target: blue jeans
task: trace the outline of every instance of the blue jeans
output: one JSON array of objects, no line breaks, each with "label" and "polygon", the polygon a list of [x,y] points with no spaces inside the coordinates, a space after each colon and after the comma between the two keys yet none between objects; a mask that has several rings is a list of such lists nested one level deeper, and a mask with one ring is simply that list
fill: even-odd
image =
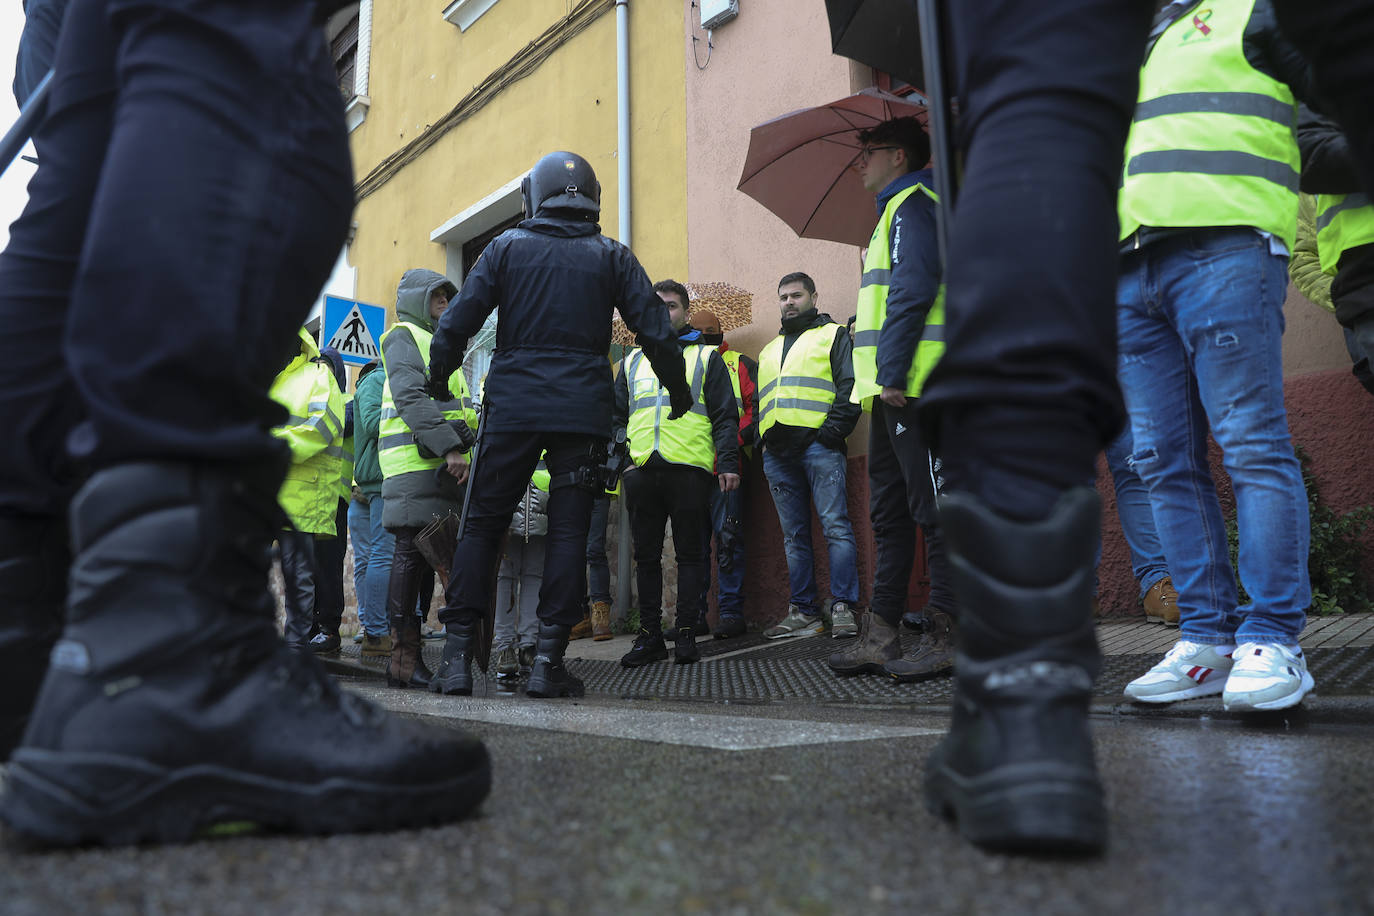
[{"label": "blue jeans", "polygon": [[846,455],[813,442],[802,455],[779,455],[768,449],[764,450],[763,467],[781,524],[789,573],[790,602],[807,615],[818,614],[811,534],[811,504],[813,500],[827,544],[830,563],[830,589],[833,599],[855,605],[858,600],[857,547],[847,510],[846,493]]},{"label": "blue jeans", "polygon": [[[380,636],[387,635],[390,630],[387,603],[392,565],[395,549],[395,535],[382,524],[384,505],[383,497],[379,494],[370,498],[367,508],[370,533],[370,548],[366,569],[366,601],[360,600],[360,619],[367,635]],[[366,618],[361,609],[366,606]]]},{"label": "blue jeans", "polygon": [[611,499],[610,495],[602,494],[594,500],[588,534],[586,555],[589,601],[594,603],[599,601],[610,603],[610,576],[607,555],[607,528],[610,515]]},{"label": "blue jeans", "polygon": [[[743,521],[744,500],[745,494],[742,483],[739,488],[724,493],[717,488],[712,490],[710,511],[711,521],[711,533],[715,535],[717,552],[716,576],[718,593],[718,606],[719,616],[742,617],[744,604],[745,539],[742,531],[738,531],[728,552],[721,549],[721,534],[727,518]],[[706,608],[706,593],[710,584],[708,575],[704,578],[701,607]],[[706,558],[709,565],[710,558],[709,533]]]},{"label": "blue jeans", "polygon": [[1157,530],[1148,488],[1136,470],[1133,455],[1133,439],[1128,425],[1105,450],[1109,470],[1113,479],[1119,520],[1131,557],[1133,572],[1141,597],[1157,582],[1169,575],[1169,569]]},{"label": "blue jeans", "polygon": [[388,621],[386,611],[386,594],[395,539],[381,524],[383,502],[381,496],[377,494],[367,504],[357,499],[349,501],[348,530],[354,553],[354,577],[359,623],[368,635],[381,636],[388,634]]},{"label": "blue jeans", "polygon": [[[1310,533],[1306,494],[1287,426],[1281,362],[1282,308],[1287,286],[1286,257],[1271,254],[1267,241],[1249,229],[1201,229],[1161,240],[1123,258],[1119,286],[1120,375],[1130,416],[1136,469],[1149,488],[1174,585],[1178,590],[1182,637],[1209,645],[1251,641],[1297,642],[1311,598],[1307,564]],[[1239,608],[1235,575],[1229,560],[1224,522],[1207,461],[1208,426],[1222,450],[1236,495],[1240,576],[1252,602]]]}]

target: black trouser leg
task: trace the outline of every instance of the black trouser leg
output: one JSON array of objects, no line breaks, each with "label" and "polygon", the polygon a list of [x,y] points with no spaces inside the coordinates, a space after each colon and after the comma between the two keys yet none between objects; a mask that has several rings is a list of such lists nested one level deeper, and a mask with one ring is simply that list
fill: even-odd
[{"label": "black trouser leg", "polygon": [[[548,512],[549,531],[545,543],[544,565],[537,612],[541,624],[572,627],[586,616],[586,554],[591,515],[597,492],[578,485],[554,487],[550,494]],[[589,455],[598,449],[604,455],[604,441],[590,436],[571,434],[558,434],[543,437],[543,446],[547,452],[545,461],[552,479],[559,479],[587,463]]]},{"label": "black trouser leg", "polygon": [[625,473],[623,480],[623,489],[631,525],[639,613],[641,630],[651,634],[662,634],[662,574],[661,561],[665,536],[665,527],[669,514],[667,495],[663,491],[654,468],[637,468]]},{"label": "black trouser leg", "polygon": [[669,489],[668,515],[672,525],[678,574],[678,590],[676,626],[694,628],[704,612],[703,598],[708,580],[707,565],[711,527],[710,511],[712,494],[717,489],[714,475],[700,469],[683,466],[665,470],[662,484]]},{"label": "black trouser leg", "polygon": [[338,635],[344,608],[343,575],[347,542],[347,503],[341,501],[335,517],[335,537],[315,537],[316,591],[315,624],[318,631],[334,636]]},{"label": "black trouser leg", "polygon": [[314,633],[316,590],[314,538],[310,533],[291,530],[279,532],[278,536],[282,572],[285,590],[285,611],[284,641],[293,648],[304,650]]},{"label": "black trouser leg", "polygon": [[913,567],[917,525],[911,507],[912,502],[894,440],[888,415],[891,408],[875,398],[870,428],[868,463],[870,517],[875,539],[877,555],[875,564],[871,611],[888,624],[895,627],[904,610]]}]

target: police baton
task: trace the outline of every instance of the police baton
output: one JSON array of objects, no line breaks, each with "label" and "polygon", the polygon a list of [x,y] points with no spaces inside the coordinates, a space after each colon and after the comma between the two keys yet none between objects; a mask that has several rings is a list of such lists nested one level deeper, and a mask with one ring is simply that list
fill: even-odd
[{"label": "police baton", "polygon": [[486,419],[490,409],[489,401],[482,404],[474,443],[470,451],[469,471],[464,491],[463,502],[457,529],[456,540],[461,543],[466,527],[478,460],[483,439],[483,433],[486,427]]},{"label": "police baton", "polygon": [[943,0],[918,0],[917,10],[934,161],[934,181],[941,206],[936,207],[937,236],[942,265],[948,266],[950,217],[955,203],[957,188],[957,165],[951,132],[952,112],[950,105],[950,92],[942,47],[944,28]]},{"label": "police baton", "polygon": [[0,141],[0,174],[7,170],[33,134],[46,111],[53,73],[50,69],[38,84],[21,110],[18,118]]}]

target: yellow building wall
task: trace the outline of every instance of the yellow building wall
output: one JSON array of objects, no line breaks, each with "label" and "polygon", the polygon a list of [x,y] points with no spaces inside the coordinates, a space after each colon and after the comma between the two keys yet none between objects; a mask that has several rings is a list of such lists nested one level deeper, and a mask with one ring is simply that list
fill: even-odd
[{"label": "yellow building wall", "polygon": [[[617,238],[616,24],[612,9],[568,41],[531,74],[505,87],[491,102],[450,131],[357,206],[350,262],[357,270],[357,298],[393,308],[396,283],[405,269],[424,266],[445,273],[446,247],[429,240],[433,230],[526,172],[543,154],[564,148],[581,154],[592,164],[602,185],[602,229]],[[371,105],[365,121],[351,135],[355,174],[360,179],[453,108],[464,96],[529,43],[579,6],[582,0],[501,0],[464,32],[440,18],[435,4],[410,2],[377,3],[375,7],[369,73]],[[633,247],[652,279],[686,274],[686,87],[681,60],[664,61],[665,50],[675,57],[682,43],[682,18],[677,6],[650,0],[630,4]]]}]

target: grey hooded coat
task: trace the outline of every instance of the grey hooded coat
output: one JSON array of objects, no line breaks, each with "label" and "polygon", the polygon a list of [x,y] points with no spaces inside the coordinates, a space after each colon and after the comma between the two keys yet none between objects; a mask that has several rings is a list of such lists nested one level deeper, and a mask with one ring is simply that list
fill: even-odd
[{"label": "grey hooded coat", "polygon": [[[458,436],[448,424],[439,406],[425,391],[427,361],[410,332],[403,327],[387,332],[382,345],[383,362],[396,407],[409,428],[434,455],[443,455],[460,445]],[[441,490],[434,470],[428,469],[386,477],[381,491],[384,500],[383,521],[385,528],[422,527],[452,511],[456,513],[462,509],[457,487]],[[439,273],[425,269],[410,269],[403,274],[397,289],[396,312],[398,321],[406,321],[432,332],[435,324],[429,313],[429,298],[435,290],[444,289],[452,299],[457,291],[455,285]]]}]

